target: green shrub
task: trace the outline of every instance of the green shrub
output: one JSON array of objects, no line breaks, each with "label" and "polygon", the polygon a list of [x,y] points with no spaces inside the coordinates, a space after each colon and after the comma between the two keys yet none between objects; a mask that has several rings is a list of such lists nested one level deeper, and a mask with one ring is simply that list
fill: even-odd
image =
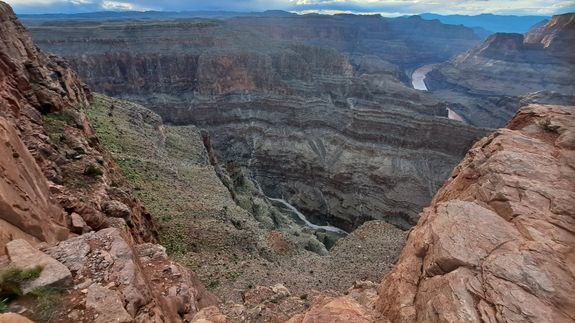
[{"label": "green shrub", "polygon": [[31,318],[36,322],[42,323],[45,322],[52,322],[55,317],[62,309],[62,304],[61,299],[64,289],[56,288],[39,288],[32,291],[30,295],[34,297],[35,303],[32,309],[33,311]]},{"label": "green shrub", "polygon": [[8,301],[10,301],[6,298],[2,298],[4,299],[0,299],[0,313],[6,313],[8,310]]},{"label": "green shrub", "polygon": [[547,132],[556,133],[558,132],[559,126],[555,125],[552,125],[551,122],[550,118],[546,118],[546,119],[539,122],[539,126],[542,127],[540,128]]},{"label": "green shrub", "polygon": [[43,267],[38,266],[29,269],[11,268],[3,272],[0,277],[0,296],[2,297],[11,298],[22,295],[21,284],[29,280],[32,280],[39,277]]},{"label": "green shrub", "polygon": [[84,171],[84,175],[92,177],[98,177],[103,175],[103,171],[99,168],[96,166],[92,164],[89,164]]},{"label": "green shrub", "polygon": [[209,281],[208,285],[207,283],[207,287],[210,291],[211,290],[217,289],[220,285],[220,281],[218,280],[211,280],[213,281]]}]

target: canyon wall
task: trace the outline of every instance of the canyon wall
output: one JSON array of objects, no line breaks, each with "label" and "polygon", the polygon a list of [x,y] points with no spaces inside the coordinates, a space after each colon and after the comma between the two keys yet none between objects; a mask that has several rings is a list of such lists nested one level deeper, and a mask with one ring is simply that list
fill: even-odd
[{"label": "canyon wall", "polygon": [[[177,124],[193,124],[209,130],[215,146],[225,160],[235,160],[246,166],[267,194],[273,197],[287,197],[305,213],[350,231],[368,219],[384,219],[406,229],[416,221],[416,215],[422,206],[426,204],[464,152],[475,140],[485,134],[484,130],[471,128],[445,119],[418,117],[416,112],[397,109],[383,111],[376,106],[359,101],[355,107],[338,107],[325,100],[309,101],[296,97],[258,97],[254,95],[247,102],[240,94],[212,102],[198,102],[190,109],[163,107],[155,109],[169,122]],[[457,133],[457,140],[452,139]]]},{"label": "canyon wall", "polygon": [[453,102],[453,108],[462,115],[472,124],[488,127],[499,127],[504,125],[520,106],[532,99],[531,103],[570,104],[575,103],[575,45],[575,14],[570,13],[562,15],[555,16],[546,24],[537,26],[525,35],[497,33],[488,37],[483,44],[440,65],[427,76],[426,83],[429,89],[435,92],[437,97]]},{"label": "canyon wall", "polygon": [[[214,146],[222,161],[234,161],[245,167],[270,197],[283,197],[316,219],[352,230],[368,219],[384,219],[405,229],[415,223],[417,214],[427,203],[469,146],[487,132],[446,119],[445,104],[429,95],[406,87],[402,82],[402,69],[414,64],[445,59],[455,52],[465,50],[479,41],[470,29],[423,21],[419,18],[389,19],[342,15],[244,19],[134,22],[130,21],[90,25],[58,23],[31,27],[34,37],[43,48],[66,57],[83,78],[96,90],[144,104],[159,113],[166,122],[178,125],[192,124],[209,131]],[[437,48],[439,43],[445,43],[444,49]]]}]

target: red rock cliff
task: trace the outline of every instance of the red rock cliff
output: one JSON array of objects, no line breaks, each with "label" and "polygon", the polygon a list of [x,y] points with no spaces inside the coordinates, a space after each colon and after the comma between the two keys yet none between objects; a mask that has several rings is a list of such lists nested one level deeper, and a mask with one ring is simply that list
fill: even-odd
[{"label": "red rock cliff", "polygon": [[[0,1],[0,276],[8,269],[42,268],[38,277],[19,284],[20,291],[0,301],[9,310],[39,321],[38,300],[34,293],[39,288],[59,292],[50,309],[51,322],[180,322],[188,320],[203,307],[214,303],[216,299],[204,289],[191,271],[168,258],[163,247],[152,243],[157,240],[157,229],[151,217],[131,192],[110,155],[99,143],[83,111],[89,107],[90,93],[69,68],[60,59],[46,56],[36,48],[8,5]],[[0,322],[28,321],[13,313],[0,315]]]},{"label": "red rock cliff", "polygon": [[[60,111],[74,104],[86,104],[89,94],[66,66],[59,60],[50,58],[38,51],[27,34],[24,27],[18,22],[10,7],[0,1],[0,165],[0,247],[13,238],[24,238],[32,242],[53,242],[67,237],[66,216],[62,209],[57,205],[49,192],[48,183],[39,166],[48,163],[39,156],[41,147],[48,145],[42,126],[42,118],[40,112]],[[0,254],[5,251],[1,247]]]},{"label": "red rock cliff", "polygon": [[435,197],[430,207],[424,209],[418,224],[410,234],[397,266],[382,282],[376,308],[394,322],[572,322],[575,318],[575,253],[573,248],[575,244],[575,110],[571,107],[533,105],[520,110],[507,127],[478,142],[454,171],[451,177]]},{"label": "red rock cliff", "polygon": [[[150,217],[136,200],[121,185],[123,180],[110,156],[99,144],[82,110],[89,104],[90,94],[85,86],[65,63],[56,57],[48,56],[38,50],[8,5],[0,1],[0,139],[2,143],[0,159],[0,254],[4,253],[4,243],[15,238],[23,238],[33,243],[42,242],[50,243],[67,238],[69,229],[81,233],[83,228],[73,228],[72,215],[79,215],[91,229],[100,229],[119,223],[117,217],[123,217],[129,226],[132,237],[135,241],[155,241],[156,229]],[[96,171],[92,174],[86,173],[89,168]]]}]

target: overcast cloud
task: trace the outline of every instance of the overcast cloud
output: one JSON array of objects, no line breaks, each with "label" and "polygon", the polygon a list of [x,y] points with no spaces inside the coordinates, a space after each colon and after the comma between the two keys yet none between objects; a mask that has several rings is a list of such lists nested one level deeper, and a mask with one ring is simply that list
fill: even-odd
[{"label": "overcast cloud", "polygon": [[241,11],[261,11],[271,9],[278,9],[301,12],[323,12],[327,13],[344,12],[371,13],[381,13],[385,15],[414,14],[429,12],[445,14],[477,14],[484,13],[534,15],[549,15],[575,11],[575,4],[573,0],[431,0],[288,0],[141,0],[4,0],[12,5],[17,13],[67,13],[109,10],[135,10],[139,11],[152,10],[177,11],[214,10]]}]

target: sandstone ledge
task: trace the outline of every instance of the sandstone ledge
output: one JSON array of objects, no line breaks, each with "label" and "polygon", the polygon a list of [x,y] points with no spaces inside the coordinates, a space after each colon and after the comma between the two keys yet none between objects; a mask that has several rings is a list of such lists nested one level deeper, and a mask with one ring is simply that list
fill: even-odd
[{"label": "sandstone ledge", "polygon": [[575,299],[571,296],[575,290],[574,270],[575,212],[575,115],[572,107],[531,105],[521,110],[509,124],[507,129],[501,129],[475,145],[435,197],[430,207],[425,209],[418,224],[409,235],[407,244],[395,269],[385,277],[380,287],[380,297],[375,307],[393,322],[421,321],[426,322],[572,322],[575,318]]}]

